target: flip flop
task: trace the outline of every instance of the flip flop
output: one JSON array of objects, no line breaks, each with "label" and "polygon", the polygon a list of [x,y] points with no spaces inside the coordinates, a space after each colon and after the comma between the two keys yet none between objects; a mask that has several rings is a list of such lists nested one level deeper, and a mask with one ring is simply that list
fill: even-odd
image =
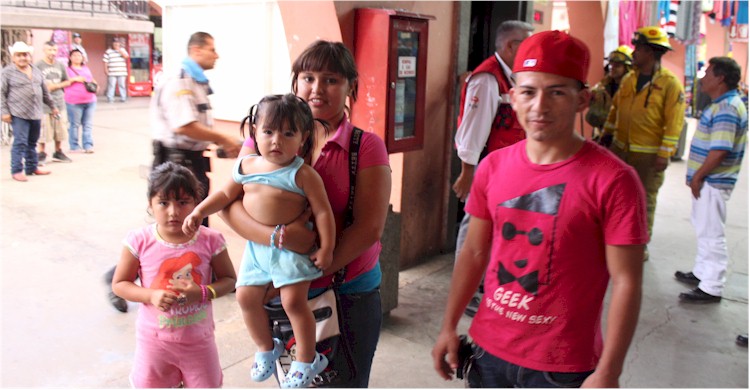
[{"label": "flip flop", "polygon": [[272,375],[276,368],[274,363],[280,356],[283,350],[283,344],[279,339],[275,338],[273,340],[274,348],[270,351],[256,352],[255,357],[255,361],[251,370],[251,380],[258,382],[264,381]]}]

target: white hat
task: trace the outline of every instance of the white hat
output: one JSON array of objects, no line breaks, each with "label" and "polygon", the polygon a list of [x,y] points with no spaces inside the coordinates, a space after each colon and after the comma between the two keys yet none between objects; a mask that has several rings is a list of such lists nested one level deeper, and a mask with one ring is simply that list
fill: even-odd
[{"label": "white hat", "polygon": [[33,54],[34,48],[21,41],[18,41],[8,48],[11,55],[13,55],[16,53],[26,53]]}]

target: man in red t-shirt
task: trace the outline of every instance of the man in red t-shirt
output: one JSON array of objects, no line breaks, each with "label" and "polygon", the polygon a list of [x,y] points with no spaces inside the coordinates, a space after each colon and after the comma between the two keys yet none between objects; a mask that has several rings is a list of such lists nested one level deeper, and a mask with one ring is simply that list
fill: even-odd
[{"label": "man in red t-shirt", "polygon": [[[477,169],[466,210],[472,216],[465,244],[455,267],[442,328],[432,353],[436,371],[447,380],[458,367],[458,339],[456,327],[464,308],[484,274],[485,293],[469,332],[474,342],[475,361],[468,376],[471,387],[618,387],[625,356],[634,332],[640,307],[642,274],[642,251],[648,239],[645,193],[634,170],[607,150],[579,136],[573,127],[577,114],[586,108],[591,96],[586,84],[590,55],[584,42],[558,31],[547,31],[532,36],[522,43],[514,62],[515,86],[511,91],[511,103],[527,135],[525,140],[487,155]],[[611,277],[612,295],[607,315],[606,339],[602,339],[601,324],[603,300]]]}]

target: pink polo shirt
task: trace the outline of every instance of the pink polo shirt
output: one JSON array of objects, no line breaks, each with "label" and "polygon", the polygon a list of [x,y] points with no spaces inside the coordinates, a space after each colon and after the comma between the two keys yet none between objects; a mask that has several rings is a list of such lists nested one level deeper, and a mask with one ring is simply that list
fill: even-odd
[{"label": "pink polo shirt", "polygon": [[[85,88],[84,84],[80,82],[75,82],[64,89],[65,102],[69,104],[85,104],[95,102],[97,98],[95,93],[88,92]],[[65,68],[69,78],[83,76],[89,83],[94,79],[89,68],[85,65],[78,69],[74,70],[70,67]]]},{"label": "pink polo shirt", "polygon": [[[313,167],[322,178],[336,222],[338,238],[343,227],[349,193],[349,147],[352,131],[354,127],[345,116],[335,134],[325,143],[320,156]],[[360,142],[358,172],[364,169],[377,166],[389,166],[388,154],[384,143],[377,135],[365,131]],[[381,250],[381,244],[379,240],[348,265],[346,281],[348,281],[372,269],[377,263]],[[317,288],[326,287],[332,279],[328,276],[312,282],[311,288]],[[251,138],[247,138],[244,145],[253,148],[253,142]],[[366,187],[355,191],[367,191]]]}]

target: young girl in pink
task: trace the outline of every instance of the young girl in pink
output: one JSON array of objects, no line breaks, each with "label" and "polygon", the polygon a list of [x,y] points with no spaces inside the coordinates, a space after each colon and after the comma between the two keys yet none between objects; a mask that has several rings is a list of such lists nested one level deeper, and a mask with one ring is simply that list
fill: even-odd
[{"label": "young girl in pink", "polygon": [[[174,387],[203,388],[217,388],[221,386],[223,377],[214,336],[214,325],[211,301],[232,291],[236,280],[235,271],[228,254],[224,238],[221,234],[203,226],[191,234],[182,233],[183,220],[191,213],[202,197],[202,186],[188,168],[167,161],[152,171],[148,185],[149,212],[157,222],[131,231],[124,241],[124,247],[112,281],[112,289],[119,296],[129,301],[142,303],[136,323],[136,348],[130,383],[137,388],[169,388]],[[139,276],[141,285],[134,283]],[[213,272],[216,281],[210,281]]]}]

